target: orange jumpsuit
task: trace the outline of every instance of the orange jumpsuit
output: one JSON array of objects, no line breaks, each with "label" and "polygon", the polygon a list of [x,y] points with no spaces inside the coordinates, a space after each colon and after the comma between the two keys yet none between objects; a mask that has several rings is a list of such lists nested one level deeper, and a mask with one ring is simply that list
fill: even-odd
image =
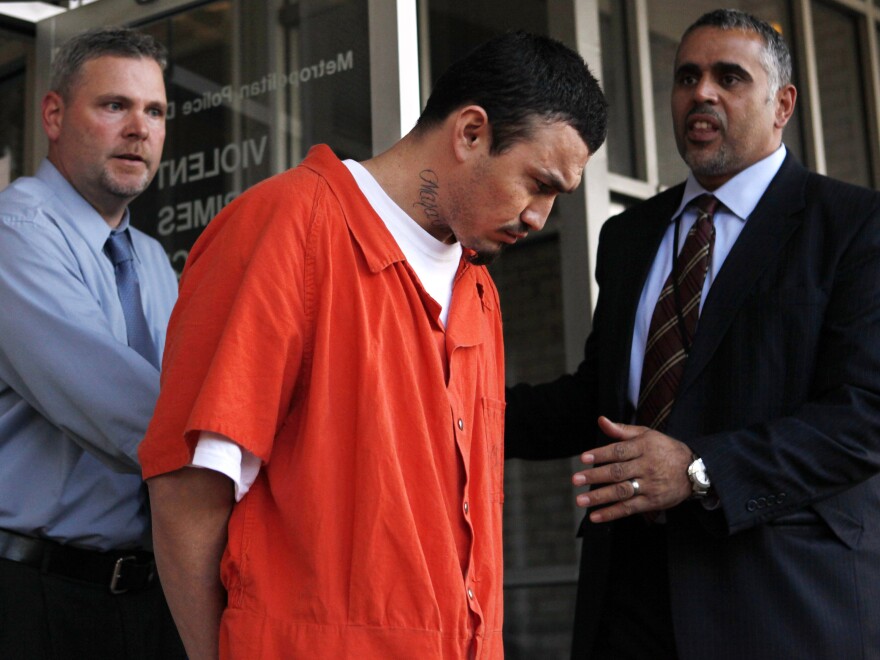
[{"label": "orange jumpsuit", "polygon": [[221,658],[481,659],[502,657],[502,541],[504,381],[502,332],[497,291],[486,270],[463,261],[456,276],[446,332],[437,320],[440,307],[424,290],[391,235],[360,192],[344,165],[324,146],[315,147],[302,165],[263,182],[239,197],[212,221],[193,249],[182,278],[180,298],[169,325],[160,399],[140,453],[145,479],[188,465],[200,430],[227,436],[260,458],[263,466],[249,493],[234,508],[220,574],[230,597],[221,624]]}]

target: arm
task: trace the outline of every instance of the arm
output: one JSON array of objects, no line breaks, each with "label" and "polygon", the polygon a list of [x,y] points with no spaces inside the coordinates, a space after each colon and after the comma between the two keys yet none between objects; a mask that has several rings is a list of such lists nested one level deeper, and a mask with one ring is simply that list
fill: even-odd
[{"label": "arm", "polygon": [[[600,295],[592,320],[592,329],[585,344],[584,358],[574,373],[563,375],[551,382],[534,385],[523,383],[506,389],[505,430],[505,458],[520,458],[530,460],[556,459],[574,456],[595,444],[597,436],[596,421],[598,414],[598,391],[600,386],[599,359],[604,341],[604,328],[609,324],[608,298]],[[601,287],[605,282],[606,242],[600,239],[596,272]],[[603,228],[603,237],[608,225]]]},{"label": "arm", "polygon": [[105,312],[92,289],[101,286],[101,273],[85,254],[82,265],[56,228],[47,223],[4,216],[0,226],[0,309],[4,310],[0,317],[0,385],[6,384],[25,402],[84,449],[119,471],[139,472],[135,452],[151,416],[159,388],[159,371],[114,336]]},{"label": "arm", "polygon": [[[802,253],[790,261],[810,270],[808,277],[819,286],[786,292],[785,299],[772,299],[771,312],[763,314],[763,324],[781,334],[765,351],[774,350],[773,361],[786,357],[774,370],[757,369],[749,375],[749,384],[777,413],[683,440],[703,459],[721,504],[728,534],[738,532],[830,500],[880,474],[880,285],[880,195],[813,177],[807,184],[807,198],[802,240],[791,239]],[[768,507],[752,508],[750,501],[783,494],[784,500]],[[722,399],[736,391],[725,387],[717,392]],[[760,317],[744,317],[743,324]],[[868,507],[853,514],[863,516]]]},{"label": "arm", "polygon": [[565,374],[553,382],[536,385],[521,383],[506,390],[507,405],[505,412],[505,458],[520,458],[530,460],[539,460],[571,457],[591,446],[595,427],[595,416],[591,416],[589,404],[591,385],[588,376],[595,368],[591,361],[584,360],[575,374]]},{"label": "arm", "polygon": [[233,486],[229,478],[210,469],[184,468],[148,480],[157,566],[165,595],[189,657],[193,660],[218,658],[220,620],[226,604],[226,593],[220,579],[220,563],[227,541],[227,523],[233,504]]}]

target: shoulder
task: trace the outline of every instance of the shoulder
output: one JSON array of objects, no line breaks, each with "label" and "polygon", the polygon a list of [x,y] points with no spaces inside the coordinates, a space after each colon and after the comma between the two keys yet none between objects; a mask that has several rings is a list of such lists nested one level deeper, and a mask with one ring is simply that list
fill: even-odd
[{"label": "shoulder", "polygon": [[340,224],[334,221],[345,217],[352,206],[351,198],[358,189],[344,164],[326,146],[320,145],[312,148],[304,161],[299,165],[266,179],[247,190],[221,211],[209,226],[210,233],[217,232],[226,225],[234,226],[234,232],[242,234],[247,242],[248,238],[267,234],[287,236],[303,239],[315,223]]},{"label": "shoulder", "polygon": [[0,193],[0,215],[6,223],[39,223],[45,219],[46,211],[52,209],[51,200],[55,198],[51,190],[39,179],[32,177],[22,177],[13,182]]},{"label": "shoulder", "polygon": [[3,236],[0,240],[0,252],[13,257],[19,256],[23,250],[33,250],[48,254],[59,250],[66,253],[71,249],[70,244],[77,237],[69,236],[62,226],[66,224],[62,219],[67,210],[60,205],[52,191],[43,183],[37,179],[28,177],[16,180],[0,193],[0,232]]},{"label": "shoulder", "polygon": [[876,215],[880,209],[880,192],[839,180],[813,172],[808,172],[806,177],[805,192],[805,199],[808,210],[818,208],[836,216],[859,216]]},{"label": "shoulder", "polygon": [[321,177],[301,167],[296,167],[266,179],[247,190],[231,202],[211,221],[194,246],[191,256],[197,256],[211,246],[222,244],[240,253],[247,253],[266,238],[276,241],[302,236],[304,225],[313,214],[312,209],[326,187]]},{"label": "shoulder", "polygon": [[276,202],[280,199],[307,200],[313,195],[326,186],[325,178],[320,174],[309,168],[300,165],[286,170],[268,178],[250,188],[237,198],[251,204],[258,204],[268,202]]},{"label": "shoulder", "polygon": [[277,217],[284,217],[289,219],[310,211],[316,202],[324,196],[327,188],[326,180],[322,176],[307,168],[300,166],[287,170],[262,181],[246,191],[227,206],[218,216],[221,223],[234,222],[233,218],[246,218],[243,231],[259,232],[263,227],[271,225],[277,230]]},{"label": "shoulder", "polygon": [[789,154],[765,193],[759,205],[769,204],[779,211],[792,212],[804,211],[808,218],[821,219],[824,224],[834,224],[839,219],[850,225],[854,219],[874,217],[880,208],[880,192],[811,171]]},{"label": "shoulder", "polygon": [[317,219],[329,214],[321,211],[330,196],[326,194],[327,185],[322,177],[300,166],[270,177],[247,190],[229,204],[211,221],[190,250],[181,279],[181,292],[215,281],[221,273],[223,281],[238,282],[246,277],[254,281],[282,277],[283,272],[292,281],[302,278],[311,244],[315,243],[313,228]]},{"label": "shoulder", "polygon": [[267,200],[273,202],[281,198],[289,198],[307,204],[329,191],[333,191],[335,197],[346,194],[354,183],[345,166],[326,145],[317,145],[311,149],[303,162],[296,166],[267,179],[248,190],[242,197],[249,198],[249,202],[256,203]]},{"label": "shoulder", "polygon": [[631,237],[635,234],[641,234],[654,229],[655,223],[668,221],[680,202],[684,188],[684,184],[679,184],[641,202],[634,204],[622,212],[608,219],[602,228],[601,237],[608,240]]},{"label": "shoulder", "polygon": [[880,243],[880,192],[839,180],[801,168],[800,172],[792,174],[792,182],[799,188],[795,191],[800,197],[794,201],[788,200],[794,188],[784,186],[775,193],[772,203],[795,213],[802,221],[802,231],[815,236],[815,241],[820,241],[826,251],[843,250],[852,244],[858,252],[866,248],[875,249]]}]

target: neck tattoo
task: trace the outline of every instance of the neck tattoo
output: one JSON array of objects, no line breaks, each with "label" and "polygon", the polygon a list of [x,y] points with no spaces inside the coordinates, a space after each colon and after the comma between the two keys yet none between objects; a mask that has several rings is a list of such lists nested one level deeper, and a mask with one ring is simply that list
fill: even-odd
[{"label": "neck tattoo", "polygon": [[426,218],[432,223],[438,220],[440,216],[437,203],[439,195],[439,186],[437,174],[433,170],[425,169],[418,174],[421,181],[418,194],[418,201],[413,204],[414,207],[421,207]]}]

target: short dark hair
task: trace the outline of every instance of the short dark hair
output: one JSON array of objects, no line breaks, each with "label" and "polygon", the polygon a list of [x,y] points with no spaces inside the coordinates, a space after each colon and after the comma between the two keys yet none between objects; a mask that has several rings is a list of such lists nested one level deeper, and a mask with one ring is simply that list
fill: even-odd
[{"label": "short dark hair", "polygon": [[770,24],[746,12],[734,9],[719,9],[704,14],[685,31],[682,37],[682,42],[693,31],[702,27],[712,27],[724,30],[739,30],[756,33],[761,38],[764,44],[761,62],[769,81],[770,92],[772,96],[782,87],[792,82],[792,62],[789,49],[781,34]]},{"label": "short dark hair", "polygon": [[84,64],[93,59],[104,56],[113,56],[137,59],[144,58],[155,60],[164,72],[167,65],[167,52],[164,46],[149,35],[125,27],[111,26],[91,29],[74,36],[62,45],[53,59],[50,89],[60,95],[63,99],[68,100],[72,89],[76,83]]},{"label": "short dark hair", "polygon": [[603,144],[607,131],[607,103],[599,84],[580,55],[558,41],[545,37],[520,31],[504,34],[487,41],[453,64],[438,79],[417,125],[417,130],[429,128],[442,122],[455,110],[470,104],[481,106],[488,115],[492,136],[491,153],[499,153],[518,140],[527,139],[538,121],[564,121],[576,129],[593,155]]}]

